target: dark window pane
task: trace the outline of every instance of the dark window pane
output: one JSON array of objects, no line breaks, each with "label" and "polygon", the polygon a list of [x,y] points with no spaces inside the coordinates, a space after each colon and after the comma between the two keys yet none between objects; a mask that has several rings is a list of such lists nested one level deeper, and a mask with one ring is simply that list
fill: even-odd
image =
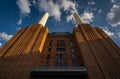
[{"label": "dark window pane", "polygon": [[66,58],[66,54],[56,54],[56,60],[65,60]]},{"label": "dark window pane", "polygon": [[66,54],[63,54],[63,58],[65,61],[66,58]]},{"label": "dark window pane", "polygon": [[49,46],[52,46],[52,43],[50,43]]},{"label": "dark window pane", "polygon": [[77,67],[77,65],[74,61],[73,63],[73,67]]},{"label": "dark window pane", "polygon": [[66,62],[62,62],[58,61],[60,62],[56,62],[56,67],[67,67],[67,63]]},{"label": "dark window pane", "polygon": [[52,43],[52,40],[50,40],[50,43]]},{"label": "dark window pane", "polygon": [[59,41],[62,42],[62,40]]},{"label": "dark window pane", "polygon": [[47,54],[47,57],[45,58],[50,59],[50,54]]},{"label": "dark window pane", "polygon": [[57,46],[59,46],[59,43],[57,43]]},{"label": "dark window pane", "polygon": [[65,48],[57,48],[56,51],[59,52],[65,52]]},{"label": "dark window pane", "polygon": [[70,43],[70,47],[73,47],[73,43]]},{"label": "dark window pane", "polygon": [[60,43],[60,46],[62,46],[62,43]]},{"label": "dark window pane", "polygon": [[51,48],[49,48],[48,51],[51,52]]},{"label": "dark window pane", "polygon": [[56,60],[59,60],[59,54],[56,54]]},{"label": "dark window pane", "polygon": [[75,59],[75,54],[72,54],[72,58]]},{"label": "dark window pane", "polygon": [[71,52],[74,52],[74,49],[71,49]]},{"label": "dark window pane", "polygon": [[56,62],[56,67],[62,67],[62,62]]},{"label": "dark window pane", "polygon": [[65,62],[63,62],[63,67],[67,67],[67,63]]},{"label": "dark window pane", "polygon": [[63,46],[65,46],[65,43],[63,43]]}]

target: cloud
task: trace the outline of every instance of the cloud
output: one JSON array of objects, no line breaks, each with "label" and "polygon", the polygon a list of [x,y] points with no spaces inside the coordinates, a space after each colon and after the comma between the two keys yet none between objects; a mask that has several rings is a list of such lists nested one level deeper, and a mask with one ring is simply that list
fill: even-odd
[{"label": "cloud", "polygon": [[36,5],[36,1],[34,0],[33,0],[30,2],[34,5]]},{"label": "cloud", "polygon": [[95,3],[95,1],[88,1],[88,5],[94,5]]},{"label": "cloud", "polygon": [[0,41],[0,49],[2,47],[2,43]]},{"label": "cloud", "polygon": [[22,24],[22,16],[26,16],[31,12],[30,7],[30,6],[34,5],[34,7],[38,7],[37,8],[41,13],[41,11],[48,12],[50,16],[54,18],[56,21],[60,21],[61,19],[62,12],[66,12],[64,13],[68,12],[67,16],[66,17],[66,22],[71,22],[69,21],[73,20],[73,15],[72,14],[76,11],[77,11],[75,6],[78,5],[76,3],[70,0],[60,0],[56,1],[52,0],[36,0],[38,1],[32,0],[17,0],[17,2],[16,2],[20,10],[20,18],[17,23],[18,25]]},{"label": "cloud", "polygon": [[64,10],[65,11],[69,11],[67,12],[71,13],[66,16],[66,21],[68,22],[73,21],[73,13],[77,11],[75,6],[76,6],[75,2],[73,2],[69,0],[62,0],[61,5],[61,6]]},{"label": "cloud", "polygon": [[98,10],[98,14],[103,13],[103,11],[104,10],[100,9]]},{"label": "cloud", "polygon": [[116,0],[111,0],[112,3],[116,3]]},{"label": "cloud", "polygon": [[21,25],[22,23],[22,19],[20,18],[17,23],[17,25]]},{"label": "cloud", "polygon": [[30,0],[17,0],[16,4],[17,4],[20,10],[20,13],[24,15],[26,15],[30,13],[30,5],[31,5],[29,1]]},{"label": "cloud", "polygon": [[49,0],[39,0],[38,3],[38,9],[41,11],[42,10],[49,13],[49,15],[54,17],[55,20],[60,21],[61,14],[60,9],[60,7],[58,3],[55,3],[51,0],[47,1]]},{"label": "cloud", "polygon": [[119,18],[120,14],[120,5],[113,5],[113,6],[110,11],[109,13],[108,11],[107,18],[110,22],[111,26],[115,27],[116,26],[120,25],[120,16]]},{"label": "cloud", "polygon": [[120,37],[120,32],[117,33],[118,37]]},{"label": "cloud", "polygon": [[81,17],[85,23],[89,23],[93,21],[94,16],[93,13],[85,10],[83,14],[82,13]]},{"label": "cloud", "polygon": [[30,7],[31,5],[29,0],[17,0],[17,2],[16,3],[20,10],[20,18],[18,22],[16,23],[19,25],[23,24],[22,23],[22,16],[29,16],[27,15],[31,12]]},{"label": "cloud", "polygon": [[75,3],[69,0],[62,0],[61,5],[61,6],[65,11],[70,10],[76,10],[75,5]]},{"label": "cloud", "polygon": [[61,20],[61,16],[62,12],[61,11],[65,12],[69,12],[68,16],[66,16],[66,20],[68,23],[71,19],[72,21],[73,16],[72,15],[75,10],[76,12],[75,3],[70,0],[59,0],[56,2],[55,2],[52,0],[47,1],[49,0],[40,0],[37,2],[39,11],[41,11],[41,10],[49,13],[49,15],[53,17],[56,21],[60,21]]},{"label": "cloud", "polygon": [[66,17],[66,21],[69,22],[72,20],[73,20],[73,15],[70,15]]},{"label": "cloud", "polygon": [[107,27],[103,28],[100,28],[109,36],[113,36],[114,34],[114,32],[109,31]]},{"label": "cloud", "polygon": [[13,37],[13,35],[8,35],[7,33],[3,32],[1,33],[0,34],[0,40],[8,41],[9,39]]}]

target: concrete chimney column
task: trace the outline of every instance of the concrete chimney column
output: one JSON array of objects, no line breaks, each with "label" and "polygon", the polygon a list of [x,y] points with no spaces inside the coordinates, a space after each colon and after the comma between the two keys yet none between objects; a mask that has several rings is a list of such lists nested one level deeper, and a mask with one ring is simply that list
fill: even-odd
[{"label": "concrete chimney column", "polygon": [[78,25],[80,24],[84,24],[84,22],[80,16],[79,17],[78,13],[75,12],[73,15],[75,20]]},{"label": "concrete chimney column", "polygon": [[44,27],[46,23],[49,16],[48,12],[46,12],[42,17],[38,23],[39,24],[43,25]]}]

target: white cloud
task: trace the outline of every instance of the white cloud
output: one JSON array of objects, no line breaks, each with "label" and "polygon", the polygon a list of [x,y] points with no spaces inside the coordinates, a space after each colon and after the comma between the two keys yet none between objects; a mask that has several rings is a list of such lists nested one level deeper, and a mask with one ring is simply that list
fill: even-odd
[{"label": "white cloud", "polygon": [[0,41],[0,49],[2,47],[2,43]]},{"label": "white cloud", "polygon": [[22,24],[22,20],[21,17],[17,23],[17,25],[21,25]]},{"label": "white cloud", "polygon": [[95,3],[95,1],[88,1],[88,5],[94,5]]},{"label": "white cloud", "polygon": [[81,17],[85,23],[89,23],[93,21],[94,16],[92,12],[84,11],[84,12],[81,16]]},{"label": "white cloud", "polygon": [[73,20],[73,15],[70,15],[66,17],[66,21],[69,22],[72,20]]},{"label": "white cloud", "polygon": [[116,3],[116,0],[111,0],[112,3]]},{"label": "white cloud", "polygon": [[13,35],[8,35],[7,33],[3,32],[1,33],[0,34],[0,40],[8,41],[9,39],[13,37]]},{"label": "white cloud", "polygon": [[20,13],[24,15],[26,15],[30,13],[30,5],[31,5],[29,1],[30,0],[17,0],[16,4],[17,4],[20,10]]},{"label": "white cloud", "polygon": [[103,11],[104,10],[100,9],[98,10],[98,14],[103,13]]},{"label": "white cloud", "polygon": [[65,10],[63,11],[68,11],[70,14],[66,16],[66,20],[67,22],[74,21],[73,18],[73,13],[77,11],[75,5],[76,5],[75,2],[73,2],[69,0],[62,0],[61,5],[61,7]]},{"label": "white cloud", "polygon": [[33,0],[31,1],[33,5],[36,5],[36,0]]},{"label": "white cloud", "polygon": [[60,21],[61,14],[60,9],[60,7],[58,3],[55,3],[51,0],[47,1],[49,0],[39,0],[38,3],[38,7],[41,12],[41,9],[46,12],[48,12],[50,16],[53,16],[55,20]]},{"label": "white cloud", "polygon": [[21,17],[24,16],[29,16],[27,15],[31,12],[30,7],[31,5],[29,0],[17,0],[16,4],[17,4],[20,10],[20,19],[18,20],[17,24],[20,25],[22,24],[22,18]]},{"label": "white cloud", "polygon": [[70,0],[59,0],[56,2],[55,2],[52,0],[47,1],[49,0],[40,0],[36,3],[38,3],[38,9],[41,11],[42,10],[49,13],[51,15],[49,16],[55,17],[53,18],[57,21],[60,21],[61,19],[61,14],[62,14],[61,10],[63,10],[65,12],[69,12],[68,16],[66,16],[66,20],[68,23],[71,19],[72,21],[73,16],[72,15],[75,10],[76,12],[75,3]]},{"label": "white cloud", "polygon": [[38,1],[33,0],[29,1],[31,0],[17,0],[17,2],[16,2],[20,10],[20,14],[20,18],[17,23],[18,25],[22,24],[22,18],[21,17],[23,16],[27,16],[30,12],[30,6],[33,5],[36,7],[36,5],[38,9],[41,13],[41,11],[48,12],[50,16],[52,16],[56,21],[60,21],[61,20],[61,16],[62,12],[60,11],[67,12],[68,12],[68,15],[66,17],[66,21],[68,22],[72,20],[73,20],[73,15],[72,17],[73,12],[77,11],[76,10],[76,7],[74,6],[78,5],[74,2],[70,0],[60,0],[56,1],[52,0],[36,0]]},{"label": "white cloud", "polygon": [[114,34],[114,32],[109,31],[107,27],[103,28],[100,28],[109,36],[113,36]]},{"label": "white cloud", "polygon": [[120,32],[117,33],[118,37],[120,37]]},{"label": "white cloud", "polygon": [[110,11],[111,12],[108,12],[107,18],[110,22],[111,26],[115,27],[116,26],[120,25],[120,16],[119,18],[120,14],[120,5],[113,5],[113,6]]},{"label": "white cloud", "polygon": [[61,6],[65,11],[68,10],[76,10],[75,7],[75,3],[69,0],[62,0],[61,5]]}]

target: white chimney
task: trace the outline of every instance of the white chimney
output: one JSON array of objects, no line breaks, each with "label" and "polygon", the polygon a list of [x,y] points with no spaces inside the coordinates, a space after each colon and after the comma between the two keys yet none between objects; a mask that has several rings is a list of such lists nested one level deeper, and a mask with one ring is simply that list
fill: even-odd
[{"label": "white chimney", "polygon": [[80,16],[79,17],[78,13],[75,12],[73,15],[75,20],[78,25],[80,24],[84,24],[84,22]]},{"label": "white chimney", "polygon": [[43,25],[44,27],[46,23],[49,16],[48,12],[46,12],[42,17],[38,23],[39,24]]}]

